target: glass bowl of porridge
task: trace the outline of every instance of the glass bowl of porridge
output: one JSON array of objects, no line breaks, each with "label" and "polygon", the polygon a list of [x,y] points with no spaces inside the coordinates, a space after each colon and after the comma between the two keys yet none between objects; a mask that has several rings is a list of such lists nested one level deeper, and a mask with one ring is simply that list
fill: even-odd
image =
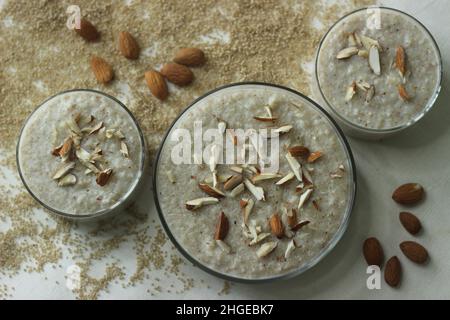
[{"label": "glass bowl of porridge", "polygon": [[346,133],[356,137],[371,139],[381,139],[410,127],[417,123],[432,107],[441,89],[442,73],[442,63],[439,49],[436,42],[428,30],[415,18],[399,10],[383,7],[370,7],[357,10],[346,15],[337,21],[322,38],[316,55],[315,72],[317,95]]},{"label": "glass bowl of porridge", "polygon": [[19,174],[24,185],[31,195],[45,208],[62,217],[79,220],[85,220],[104,217],[110,214],[119,212],[132,202],[142,183],[147,161],[147,150],[144,137],[136,120],[129,110],[118,100],[104,93],[86,89],[76,89],[62,92],[51,97],[38,106],[25,122],[18,141],[16,155]]},{"label": "glass bowl of porridge", "polygon": [[348,143],[333,119],[316,103],[296,91],[276,85],[250,82],[228,85],[209,92],[196,100],[179,115],[165,135],[154,163],[153,181],[154,201],[164,229],[178,250],[190,261],[205,271],[228,280],[244,282],[260,282],[295,276],[314,266],[333,249],[345,231],[355,198],[356,180],[354,160]]}]

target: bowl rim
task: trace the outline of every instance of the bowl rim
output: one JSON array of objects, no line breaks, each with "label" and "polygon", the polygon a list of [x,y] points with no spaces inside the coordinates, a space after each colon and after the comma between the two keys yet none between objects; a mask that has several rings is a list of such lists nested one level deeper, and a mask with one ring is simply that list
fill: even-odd
[{"label": "bowl rim", "polygon": [[[277,84],[253,81],[244,81],[223,85],[209,91],[197,98],[186,107],[174,120],[167,130],[161,142],[154,160],[153,167],[152,184],[154,203],[163,228],[171,241],[181,254],[190,262],[204,271],[212,275],[228,281],[243,283],[267,283],[282,279],[290,279],[303,273],[313,267],[332,251],[344,234],[348,226],[351,213],[354,208],[357,189],[357,184],[356,167],[353,155],[349,144],[342,130],[333,118],[324,109],[311,99],[296,90]],[[166,221],[159,203],[158,194],[157,181],[158,167],[160,156],[166,140],[172,129],[180,118],[184,113],[203,99],[217,92],[225,89],[248,85],[263,86],[284,90],[294,94],[305,100],[325,116],[335,130],[347,156],[350,165],[351,179],[349,180],[350,192],[348,206],[339,226],[334,235],[325,248],[312,260],[300,268],[295,268],[285,273],[269,277],[257,278],[245,278],[219,272],[207,266],[195,258],[183,248],[172,233]]]},{"label": "bowl rim", "polygon": [[[369,6],[360,8],[352,11],[346,14],[333,23],[332,25],[322,37],[316,52],[314,74],[315,79],[320,95],[334,116],[335,116],[346,125],[354,129],[369,133],[380,134],[380,133],[387,134],[400,131],[410,127],[414,125],[422,119],[432,108],[434,106],[442,88],[443,74],[443,67],[442,56],[438,45],[435,39],[426,26],[410,14],[398,9],[385,6]],[[437,54],[439,69],[438,75],[439,77],[437,85],[433,94],[428,100],[426,105],[419,114],[418,114],[411,120],[403,124],[392,127],[380,129],[365,127],[349,120],[338,112],[335,109],[325,96],[321,87],[318,75],[318,62],[321,49],[326,38],[334,28],[346,18],[356,13],[372,8],[395,12],[405,16],[411,19],[421,27],[430,38]]]},{"label": "bowl rim", "polygon": [[[111,213],[126,202],[130,197],[139,187],[139,183],[142,179],[144,174],[147,154],[147,149],[143,133],[137,120],[129,109],[118,99],[108,94],[98,90],[92,89],[69,89],[57,93],[47,98],[34,109],[27,117],[24,122],[20,131],[18,140],[16,146],[16,162],[18,173],[23,184],[30,195],[42,206],[58,216],[65,218],[79,221],[103,217]],[[112,206],[108,208],[88,214],[73,214],[64,212],[53,208],[37,197],[27,184],[22,172],[20,162],[20,154],[19,150],[23,132],[29,121],[35,113],[38,110],[49,101],[59,96],[74,92],[87,92],[100,95],[110,99],[124,109],[126,113],[130,116],[137,129],[142,150],[141,155],[141,165],[139,169],[139,175],[131,189],[127,192],[123,198],[122,198]]]}]

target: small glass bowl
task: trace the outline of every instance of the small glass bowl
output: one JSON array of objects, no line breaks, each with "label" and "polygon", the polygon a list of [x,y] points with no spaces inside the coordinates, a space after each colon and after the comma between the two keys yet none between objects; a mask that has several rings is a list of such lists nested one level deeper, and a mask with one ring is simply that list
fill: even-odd
[{"label": "small glass bowl", "polygon": [[[334,23],[321,39],[316,55],[315,64],[315,85],[313,89],[316,97],[319,97],[318,101],[326,107],[330,112],[333,117],[347,135],[358,138],[369,140],[379,140],[393,135],[414,125],[427,114],[434,104],[441,90],[443,68],[442,65],[442,60],[439,48],[435,40],[430,32],[422,23],[412,16],[400,10],[386,7],[375,6],[373,7],[366,7],[358,9],[347,14]],[[369,128],[353,122],[348,119],[336,110],[326,97],[321,86],[318,74],[319,60],[322,47],[328,36],[348,18],[355,14],[360,14],[362,11],[379,9],[381,13],[384,11],[389,12],[393,12],[412,20],[420,28],[422,28],[429,37],[436,52],[438,58],[439,70],[438,74],[439,76],[437,85],[435,91],[426,104],[422,111],[409,121],[403,124],[394,127],[379,129]]]},{"label": "small glass bowl", "polygon": [[[244,283],[263,283],[270,282],[281,279],[288,279],[299,275],[311,268],[321,261],[336,245],[343,235],[348,225],[350,215],[353,209],[356,195],[356,172],[354,160],[350,147],[342,131],[333,119],[325,110],[303,94],[289,88],[274,84],[258,82],[242,82],[227,85],[220,87],[206,93],[195,100],[185,109],[181,112],[168,129],[162,141],[155,159],[153,167],[153,195],[157,211],[162,225],[168,236],[174,245],[186,259],[204,271],[210,274],[226,280]],[[343,215],[341,223],[337,231],[325,247],[312,260],[298,268],[294,268],[284,273],[268,277],[256,278],[246,278],[220,272],[206,265],[188,252],[180,243],[172,232],[167,222],[158,197],[158,181],[160,162],[160,158],[164,148],[166,141],[179,120],[192,108],[194,108],[205,99],[225,91],[230,91],[230,93],[237,89],[252,89],[265,86],[267,89],[284,91],[286,95],[294,96],[307,105],[321,113],[328,122],[336,134],[347,157],[349,178],[348,179],[348,194],[346,210]]]},{"label": "small glass bowl", "polygon": [[[16,159],[19,175],[23,184],[31,196],[42,206],[58,216],[72,220],[81,221],[90,221],[97,220],[108,217],[120,212],[128,207],[135,199],[142,187],[145,174],[148,165],[147,147],[145,139],[140,127],[137,121],[129,109],[121,102],[115,98],[105,93],[99,91],[88,89],[73,89],[69,90],[63,91],[47,99],[38,106],[28,117],[25,121],[20,133],[16,149]],[[51,100],[66,94],[76,92],[97,94],[112,100],[116,104],[125,110],[134,124],[138,132],[142,152],[140,158],[141,163],[139,170],[139,176],[126,194],[118,201],[108,208],[97,211],[93,213],[89,212],[81,214],[74,214],[58,210],[41,200],[31,189],[28,185],[21,169],[20,154],[20,148],[22,135],[29,121],[33,116],[37,110]]]}]

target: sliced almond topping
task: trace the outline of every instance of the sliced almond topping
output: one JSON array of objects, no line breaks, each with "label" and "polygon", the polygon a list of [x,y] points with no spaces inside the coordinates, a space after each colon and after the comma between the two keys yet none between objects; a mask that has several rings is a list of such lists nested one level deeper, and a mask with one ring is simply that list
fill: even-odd
[{"label": "sliced almond topping", "polygon": [[371,47],[375,46],[379,51],[383,51],[381,46],[378,41],[369,37],[362,35],[361,34],[360,39],[362,44],[366,50],[370,50]]},{"label": "sliced almond topping", "polygon": [[292,228],[293,227],[297,224],[297,210],[294,208],[292,208],[286,211],[288,212],[286,213],[288,226]]},{"label": "sliced almond topping", "polygon": [[70,131],[78,135],[81,134],[81,131],[77,123],[74,118],[70,118],[66,123],[67,126]]},{"label": "sliced almond topping", "polygon": [[372,100],[375,94],[375,88],[372,84],[366,92],[365,98],[365,102],[368,103]]},{"label": "sliced almond topping", "polygon": [[274,122],[278,120],[278,118],[276,117],[264,117],[256,116],[252,118],[256,119],[255,120],[263,122]]},{"label": "sliced almond topping", "polygon": [[113,172],[114,171],[110,168],[108,168],[98,173],[97,176],[96,180],[97,184],[101,186],[105,186],[109,180]]},{"label": "sliced almond topping", "polygon": [[306,189],[301,195],[299,200],[298,209],[298,210],[302,210],[301,209],[305,203],[310,197],[313,191],[313,189]]},{"label": "sliced almond topping", "polygon": [[396,50],[396,60],[395,64],[401,76],[404,77],[406,73],[406,57],[404,48],[402,46],[398,46]]},{"label": "sliced almond topping", "polygon": [[[231,174],[221,174],[217,175],[216,173],[217,181],[221,183],[227,182],[230,178],[231,180],[232,176]],[[213,180],[213,176],[209,176],[204,179],[204,182],[210,184],[214,182]]]},{"label": "sliced almond topping", "polygon": [[75,168],[75,162],[70,162],[66,163],[63,163],[59,166],[57,170],[53,176],[52,179],[57,180],[63,177],[64,176],[74,168]]},{"label": "sliced almond topping", "polygon": [[64,142],[59,152],[59,154],[62,158],[69,154],[71,152],[73,144],[73,139],[70,137],[69,136]]},{"label": "sliced almond topping", "polygon": [[273,132],[281,134],[287,133],[294,127],[291,125],[284,125],[286,126],[282,126],[273,130]]},{"label": "sliced almond topping", "polygon": [[207,197],[203,198],[200,198],[188,201],[185,205],[187,210],[194,210],[206,205],[209,205],[218,203],[219,201],[217,198],[213,197]]},{"label": "sliced almond topping", "polygon": [[244,179],[244,182],[245,186],[253,195],[258,201],[265,201],[264,190],[262,187],[258,187],[253,184],[252,183],[250,180],[246,179]]},{"label": "sliced almond topping", "polygon": [[74,185],[76,184],[77,180],[76,176],[72,174],[67,174],[58,181],[58,186],[62,187]]},{"label": "sliced almond topping", "polygon": [[227,190],[231,190],[234,188],[238,185],[242,183],[243,177],[242,179],[242,175],[235,175],[231,176],[224,184],[224,190],[229,191]]},{"label": "sliced almond topping", "polygon": [[123,133],[122,134],[121,130],[117,129],[119,130],[115,130],[113,134],[113,136],[121,140],[125,139],[125,137]]},{"label": "sliced almond topping", "polygon": [[293,251],[297,248],[297,247],[296,243],[294,239],[291,239],[291,240],[288,244],[286,248],[285,254],[284,255],[285,259],[288,259]]},{"label": "sliced almond topping", "polygon": [[359,50],[358,52],[358,56],[365,58],[368,58],[369,56],[369,51],[365,50]]},{"label": "sliced almond topping", "polygon": [[293,231],[296,232],[302,228],[303,227],[310,223],[310,221],[306,220],[304,221],[302,221],[297,224],[297,225],[290,229]]},{"label": "sliced almond topping", "polygon": [[339,173],[331,173],[330,176],[332,179],[338,179],[343,177],[343,175]]},{"label": "sliced almond topping", "polygon": [[170,170],[166,172],[168,179],[172,184],[176,183],[176,178],[172,171],[171,172]]},{"label": "sliced almond topping", "polygon": [[313,180],[311,175],[309,171],[302,168],[302,179],[303,183],[307,186],[309,185],[313,185]]},{"label": "sliced almond topping", "polygon": [[370,89],[371,85],[363,80],[360,80],[356,82],[356,85],[358,88],[359,89],[366,92],[366,91]]},{"label": "sliced almond topping", "polygon": [[[253,206],[254,208],[254,203],[253,199],[242,199],[241,201],[247,202],[245,203],[247,204],[243,207],[241,207],[243,210],[243,219],[245,224],[247,224],[249,217],[252,212]],[[241,205],[243,204],[242,202]]]},{"label": "sliced almond topping", "polygon": [[235,197],[242,193],[245,189],[245,187],[243,183],[242,183],[238,185],[233,189],[231,190],[230,195],[231,197]]},{"label": "sliced almond topping", "polygon": [[279,174],[277,173],[261,173],[252,177],[252,182],[256,184],[256,183],[261,181],[273,179],[283,177]]},{"label": "sliced almond topping", "polygon": [[75,153],[77,158],[81,161],[86,162],[90,162],[91,160],[91,154],[87,151],[81,147],[77,149]]},{"label": "sliced almond topping", "polygon": [[113,138],[116,130],[114,129],[106,129],[105,134],[106,138],[109,139]]},{"label": "sliced almond topping", "polygon": [[344,49],[340,51],[339,51],[336,57],[338,59],[345,59],[349,58],[358,53],[359,49],[356,47],[349,47]]},{"label": "sliced almond topping", "polygon": [[60,156],[60,152],[63,146],[63,144],[62,144],[58,146],[53,149],[51,153],[54,156]]},{"label": "sliced almond topping", "polygon": [[97,123],[94,127],[93,126],[90,132],[87,134],[90,135],[97,133],[103,126],[103,122],[101,122]]},{"label": "sliced almond topping", "polygon": [[256,235],[249,244],[251,246],[259,243],[271,235],[270,233],[261,233],[257,235]]},{"label": "sliced almond topping", "polygon": [[199,183],[199,188],[207,194],[213,197],[218,198],[224,197],[225,195],[223,192],[216,188],[205,183]]},{"label": "sliced almond topping", "polygon": [[289,181],[295,177],[294,173],[292,172],[289,173],[281,179],[275,183],[277,184],[275,185],[281,185]]},{"label": "sliced almond topping", "polygon": [[248,204],[248,199],[241,199],[239,202],[240,208],[245,208]]},{"label": "sliced almond topping", "polygon": [[216,226],[214,238],[216,240],[224,240],[228,233],[229,229],[229,221],[224,212],[221,212],[219,215],[218,220]]},{"label": "sliced almond topping", "polygon": [[94,174],[99,174],[100,172],[100,171],[95,165],[88,161],[86,161],[79,159],[82,165],[86,167],[86,168],[92,172],[96,173]]},{"label": "sliced almond topping", "polygon": [[271,231],[273,235],[280,239],[283,237],[284,233],[284,228],[280,217],[278,213],[276,213],[272,215],[269,220],[269,224]]},{"label": "sliced almond topping", "polygon": [[358,45],[355,35],[355,32],[352,32],[348,34],[348,43],[349,47],[357,47]]},{"label": "sliced almond topping", "polygon": [[380,75],[381,73],[381,67],[379,54],[379,50],[377,46],[372,46],[369,51],[369,65],[372,70],[376,75]]},{"label": "sliced almond topping", "polygon": [[356,83],[354,80],[353,82],[347,89],[345,97],[345,101],[350,101],[356,93]]},{"label": "sliced almond topping", "polygon": [[285,156],[289,164],[291,169],[295,176],[299,181],[302,181],[301,172],[301,164],[289,153],[288,152]]},{"label": "sliced almond topping", "polygon": [[397,87],[400,98],[404,101],[406,101],[410,100],[410,97],[406,90],[406,88],[401,84],[400,83]]},{"label": "sliced almond topping", "polygon": [[323,153],[319,151],[315,151],[317,152],[312,152],[308,158],[307,161],[309,163],[313,163],[323,156]]},{"label": "sliced almond topping", "polygon": [[309,157],[310,151],[307,147],[298,145],[296,145],[288,148],[288,152],[294,157],[300,157],[305,159]]},{"label": "sliced almond topping", "polygon": [[339,170],[345,172],[345,166],[342,164],[341,163],[338,167]]},{"label": "sliced almond topping", "polygon": [[261,246],[257,251],[256,253],[259,258],[262,258],[266,256],[272,252],[277,246],[277,242],[273,241],[271,242],[267,242],[261,245]]},{"label": "sliced almond topping", "polygon": [[126,158],[129,158],[129,152],[127,144],[126,145],[125,141],[121,141],[120,147],[120,151],[122,155]]},{"label": "sliced almond topping", "polygon": [[272,110],[271,110],[269,106],[266,106],[264,107],[267,113],[269,118],[273,118]]},{"label": "sliced almond topping", "polygon": [[215,240],[216,242],[223,252],[230,254],[232,251],[230,246],[222,240]]},{"label": "sliced almond topping", "polygon": [[232,165],[229,169],[234,172],[241,174],[243,173],[243,168],[241,167],[233,166]]}]

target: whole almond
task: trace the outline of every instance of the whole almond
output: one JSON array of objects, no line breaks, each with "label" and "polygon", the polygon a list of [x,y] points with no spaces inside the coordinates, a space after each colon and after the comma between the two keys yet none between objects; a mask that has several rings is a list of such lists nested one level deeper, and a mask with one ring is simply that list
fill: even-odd
[{"label": "whole almond", "polygon": [[409,212],[400,212],[399,217],[400,221],[403,226],[410,234],[414,235],[418,233],[421,229],[421,223],[419,219],[413,214]]},{"label": "whole almond", "polygon": [[123,56],[124,56],[129,59],[135,60],[139,57],[140,49],[140,48],[134,37],[129,33],[129,32],[123,31],[119,33],[119,49]]},{"label": "whole almond", "polygon": [[406,257],[412,261],[419,264],[422,264],[426,262],[428,258],[428,253],[426,249],[421,245],[416,242],[412,241],[406,241],[404,242],[403,242],[399,245],[401,250]]},{"label": "whole almond", "polygon": [[187,67],[183,65],[176,63],[168,63],[163,66],[161,70],[161,74],[171,82],[179,86],[185,86],[190,84],[193,80],[194,76],[191,70]]},{"label": "whole almond", "polygon": [[381,268],[384,258],[384,253],[380,243],[375,237],[371,237],[371,238],[366,239],[363,245],[363,253],[366,261],[368,265],[376,265],[380,267]]},{"label": "whole almond", "polygon": [[280,239],[282,238],[284,234],[284,230],[281,219],[278,213],[276,213],[272,215],[269,220],[269,225],[273,235]]},{"label": "whole almond", "polygon": [[225,212],[221,212],[219,215],[218,220],[216,226],[214,238],[216,240],[224,240],[228,233],[229,229],[229,223],[228,219],[224,213]]},{"label": "whole almond", "polygon": [[80,22],[80,29],[75,28],[76,33],[82,37],[87,41],[91,42],[96,41],[99,37],[100,36],[95,26],[87,20],[83,18],[82,18]]},{"label": "whole almond", "polygon": [[400,186],[394,191],[392,195],[392,199],[398,203],[406,205],[410,205],[414,204],[418,202],[423,198],[424,194],[424,190],[422,186],[420,184],[416,183],[408,183]]},{"label": "whole almond", "polygon": [[292,156],[296,157],[300,157],[306,159],[308,158],[310,154],[310,150],[306,147],[302,146],[293,146],[289,148],[288,147],[288,151]]},{"label": "whole almond", "polygon": [[396,287],[400,283],[402,271],[401,265],[399,260],[396,256],[392,256],[386,263],[384,275],[385,281],[388,285],[392,287]]},{"label": "whole almond", "polygon": [[153,70],[150,70],[145,73],[145,77],[147,85],[152,93],[155,97],[161,100],[165,100],[167,98],[168,94],[168,90],[166,82],[163,76],[157,71]]},{"label": "whole almond", "polygon": [[114,74],[112,68],[104,59],[97,56],[93,56],[91,59],[91,68],[98,82],[105,84],[109,82],[113,79]]},{"label": "whole almond", "polygon": [[197,48],[182,48],[177,52],[173,61],[179,64],[180,64],[193,67],[202,65],[206,62],[205,56],[203,51]]}]

